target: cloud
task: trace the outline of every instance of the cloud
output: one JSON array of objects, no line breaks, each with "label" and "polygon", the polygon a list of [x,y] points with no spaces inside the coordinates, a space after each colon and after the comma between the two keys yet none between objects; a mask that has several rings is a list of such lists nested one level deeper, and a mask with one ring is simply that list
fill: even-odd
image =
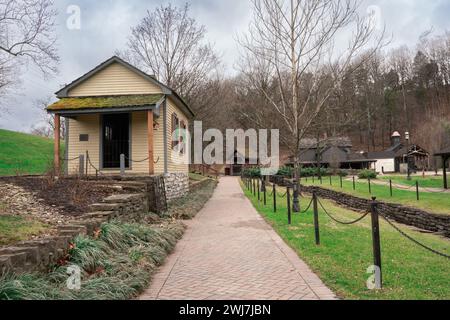
[{"label": "cloud", "polygon": [[[27,131],[44,115],[34,105],[36,100],[52,95],[63,85],[75,79],[114,54],[115,50],[125,47],[130,29],[145,15],[147,10],[152,11],[156,6],[168,2],[160,0],[104,0],[100,1],[82,0],[59,0],[55,2],[59,9],[58,26],[59,43],[61,60],[60,75],[50,81],[44,80],[36,68],[32,67],[24,73],[22,86],[8,102],[9,114],[0,115],[0,127],[15,130]],[[386,25],[388,32],[394,35],[392,46],[416,43],[420,34],[434,26],[437,33],[450,28],[450,3],[446,0],[425,1],[421,0],[363,0],[362,13],[370,6],[379,6],[382,20]],[[208,40],[212,42],[222,56],[228,73],[233,73],[233,65],[238,57],[235,35],[246,31],[252,15],[250,1],[242,0],[190,0],[191,14],[201,24],[205,25],[208,31]],[[81,9],[81,30],[67,30],[66,25],[67,16],[66,11],[69,5],[78,5]],[[185,1],[177,0],[174,4],[180,6],[184,5]]]}]

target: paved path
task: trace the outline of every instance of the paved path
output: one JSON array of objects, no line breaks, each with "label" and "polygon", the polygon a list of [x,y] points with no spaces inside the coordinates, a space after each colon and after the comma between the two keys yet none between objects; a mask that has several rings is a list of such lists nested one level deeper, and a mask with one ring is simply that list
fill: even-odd
[{"label": "paved path", "polygon": [[242,192],[237,178],[222,178],[212,198],[194,220],[189,222],[189,226],[184,238],[178,244],[175,251],[155,276],[150,287],[141,298],[142,300],[167,299],[217,300],[221,299],[230,300],[301,300],[334,299],[334,295],[295,253],[281,239],[262,219]]}]

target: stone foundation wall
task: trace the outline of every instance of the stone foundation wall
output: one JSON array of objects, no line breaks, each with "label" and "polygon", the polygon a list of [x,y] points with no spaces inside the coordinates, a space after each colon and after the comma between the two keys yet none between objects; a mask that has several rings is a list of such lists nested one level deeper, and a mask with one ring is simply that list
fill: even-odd
[{"label": "stone foundation wall", "polygon": [[184,196],[189,192],[189,175],[186,173],[171,173],[164,176],[166,191],[167,200],[170,202],[171,201]]},{"label": "stone foundation wall", "polygon": [[[395,204],[387,203],[379,201],[378,209],[380,213],[397,222],[400,223],[412,226],[425,230],[438,233],[450,238],[450,216],[434,214],[418,209]],[[309,187],[305,186],[302,186],[302,190],[308,193],[316,192],[316,194],[320,197],[332,200],[339,204],[346,206],[353,209],[366,211],[370,206],[371,200],[356,197],[335,191],[314,186]]]}]

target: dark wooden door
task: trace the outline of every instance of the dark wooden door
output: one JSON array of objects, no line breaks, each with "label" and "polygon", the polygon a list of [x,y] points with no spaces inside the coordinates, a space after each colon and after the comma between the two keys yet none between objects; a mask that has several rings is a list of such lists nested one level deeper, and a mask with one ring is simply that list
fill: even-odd
[{"label": "dark wooden door", "polygon": [[125,164],[126,168],[129,168],[130,147],[130,114],[116,114],[112,115],[103,115],[102,138],[102,149],[103,169],[116,169],[120,168],[120,155],[125,154]]}]

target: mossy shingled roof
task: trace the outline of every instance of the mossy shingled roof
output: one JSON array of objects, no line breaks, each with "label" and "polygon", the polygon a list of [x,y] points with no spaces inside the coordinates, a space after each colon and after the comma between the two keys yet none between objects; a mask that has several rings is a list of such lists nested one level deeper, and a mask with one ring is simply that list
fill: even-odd
[{"label": "mossy shingled roof", "polygon": [[67,98],[62,98],[57,102],[47,107],[47,111],[58,111],[77,110],[100,109],[118,108],[135,107],[140,107],[154,105],[161,101],[163,94],[152,94],[150,95],[139,95],[96,97]]}]

